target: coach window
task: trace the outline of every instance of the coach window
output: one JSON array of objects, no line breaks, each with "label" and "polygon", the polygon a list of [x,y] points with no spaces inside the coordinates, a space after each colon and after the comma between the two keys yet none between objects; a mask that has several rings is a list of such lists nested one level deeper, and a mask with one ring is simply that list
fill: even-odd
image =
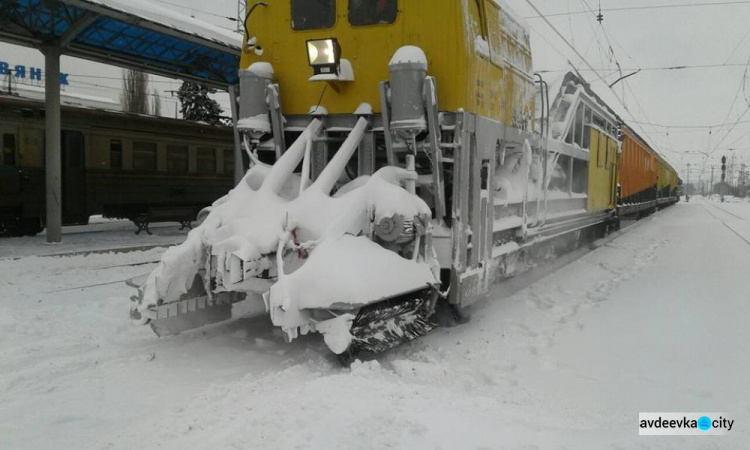
[{"label": "coach window", "polygon": [[184,173],[188,173],[188,153],[189,151],[188,146],[180,145],[167,145],[167,169],[169,172]]},{"label": "coach window", "polygon": [[121,170],[123,166],[123,153],[122,140],[110,140],[110,168],[113,170]]},{"label": "coach window", "polygon": [[16,139],[15,134],[9,133],[4,133],[2,139],[2,160],[3,164],[8,166],[12,166],[16,164],[15,160],[16,146]]},{"label": "coach window", "polygon": [[398,9],[398,4],[397,0],[349,0],[349,10],[348,15],[350,24],[356,26],[384,24],[390,24],[394,23],[397,17]]},{"label": "coach window", "polygon": [[291,25],[294,30],[309,30],[330,28],[335,24],[336,16],[336,0],[292,0],[291,7],[291,12],[292,16]]},{"label": "coach window", "polygon": [[574,130],[575,134],[574,139],[574,143],[583,149],[583,138],[584,116],[584,104],[579,104],[576,111],[576,115],[574,121],[575,126]]},{"label": "coach window", "polygon": [[228,177],[232,177],[235,169],[234,158],[234,150],[230,149],[224,149],[224,167],[223,174]]},{"label": "coach window", "polygon": [[200,147],[197,150],[197,169],[198,173],[209,174],[216,174],[216,148]]},{"label": "coach window", "polygon": [[133,168],[136,170],[153,171],[157,170],[157,144],[153,142],[137,141],[133,141]]},{"label": "coach window", "polygon": [[584,124],[583,139],[583,143],[582,148],[586,149],[590,149],[591,126],[592,122],[592,109],[586,105],[585,110]]},{"label": "coach window", "polygon": [[609,139],[605,139],[605,168],[608,168],[611,161],[611,154],[609,142]]}]

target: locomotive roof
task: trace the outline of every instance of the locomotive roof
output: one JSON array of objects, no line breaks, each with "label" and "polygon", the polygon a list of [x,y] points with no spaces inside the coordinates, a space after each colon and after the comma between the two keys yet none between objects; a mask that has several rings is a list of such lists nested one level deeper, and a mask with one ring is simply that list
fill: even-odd
[{"label": "locomotive roof", "polygon": [[582,85],[587,93],[594,98],[616,118],[619,123],[619,126],[624,129],[629,133],[637,137],[638,140],[664,164],[674,171],[677,172],[668,161],[656,150],[637,132],[598,95],[591,88],[590,84],[573,72],[568,72],[563,79],[562,86],[565,86],[569,82],[573,82]]}]

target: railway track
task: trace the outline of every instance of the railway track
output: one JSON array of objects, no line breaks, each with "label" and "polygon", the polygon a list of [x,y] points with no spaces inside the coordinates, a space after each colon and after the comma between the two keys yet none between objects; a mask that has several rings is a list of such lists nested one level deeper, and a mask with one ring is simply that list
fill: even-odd
[{"label": "railway track", "polygon": [[[703,204],[706,202],[701,202],[700,204],[703,209],[710,215],[720,222],[728,229],[734,234],[747,244],[750,245],[750,239],[744,236],[740,233],[734,228],[725,221],[715,214],[708,208]],[[708,203],[713,207],[729,215],[746,222],[747,219],[731,212],[712,203]]]},{"label": "railway track", "polygon": [[747,220],[747,218],[745,217],[740,216],[731,212],[724,208],[723,208],[716,204],[712,203],[710,203],[711,205],[720,210],[732,216],[742,220]]}]

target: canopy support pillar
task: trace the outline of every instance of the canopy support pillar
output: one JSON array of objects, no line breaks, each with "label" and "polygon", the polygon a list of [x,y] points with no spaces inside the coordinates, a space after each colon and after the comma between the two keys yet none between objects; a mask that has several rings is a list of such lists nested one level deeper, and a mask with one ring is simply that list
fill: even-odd
[{"label": "canopy support pillar", "polygon": [[238,94],[236,85],[229,85],[228,90],[230,101],[233,125],[234,147],[234,186],[238,185],[243,178],[245,174],[242,152],[241,138],[237,127],[238,117],[238,109],[237,98]]},{"label": "canopy support pillar", "polygon": [[61,140],[60,91],[60,62],[61,48],[57,46],[45,46],[41,48],[45,58],[45,157],[46,213],[47,243],[59,243],[62,239],[62,173]]}]

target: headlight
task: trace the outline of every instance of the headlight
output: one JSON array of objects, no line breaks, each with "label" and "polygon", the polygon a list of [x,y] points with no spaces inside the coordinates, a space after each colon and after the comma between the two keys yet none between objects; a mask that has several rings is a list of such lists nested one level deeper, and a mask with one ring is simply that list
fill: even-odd
[{"label": "headlight", "polygon": [[325,39],[310,40],[306,41],[308,60],[309,64],[313,67],[316,74],[327,73],[337,73],[341,55],[341,50],[337,38],[329,38]]}]

